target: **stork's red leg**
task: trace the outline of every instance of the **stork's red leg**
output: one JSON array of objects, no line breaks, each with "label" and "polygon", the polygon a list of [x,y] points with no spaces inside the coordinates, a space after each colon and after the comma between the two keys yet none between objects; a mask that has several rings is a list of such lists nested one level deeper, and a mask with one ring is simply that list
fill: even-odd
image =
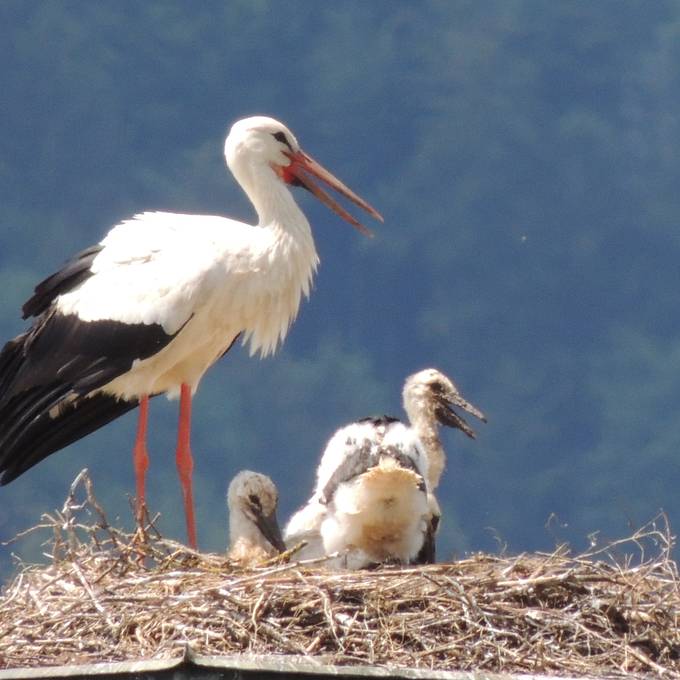
[{"label": "stork's red leg", "polygon": [[146,474],[149,464],[149,459],[146,445],[148,414],[148,396],[144,395],[140,400],[139,405],[139,413],[138,426],[133,453],[133,461],[136,479],[136,508],[138,521],[141,521],[142,511],[145,504],[145,480]]},{"label": "stork's red leg", "polygon": [[180,408],[176,462],[183,494],[187,527],[188,543],[193,549],[197,549],[196,533],[193,502],[192,481],[193,461],[190,446],[191,408],[191,388],[184,382],[181,386],[180,401]]}]

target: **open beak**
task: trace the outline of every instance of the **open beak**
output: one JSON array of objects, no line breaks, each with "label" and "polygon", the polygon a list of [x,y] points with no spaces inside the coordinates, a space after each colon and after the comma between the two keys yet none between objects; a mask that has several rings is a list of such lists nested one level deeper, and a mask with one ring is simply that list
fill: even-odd
[{"label": "open beak", "polygon": [[262,534],[272,546],[280,552],[286,551],[286,546],[283,540],[275,511],[269,515],[265,515],[261,512],[255,512],[255,522]]},{"label": "open beak", "polygon": [[358,230],[371,238],[374,234],[349,213],[316,183],[312,178],[317,178],[361,208],[378,221],[383,222],[383,217],[375,209],[317,162],[304,152],[300,150],[287,154],[291,161],[290,165],[283,169],[284,175],[291,176],[301,185],[307,189],[313,194],[324,204],[352,225]]},{"label": "open beak", "polygon": [[455,394],[437,396],[437,405],[435,409],[435,414],[439,422],[444,425],[462,430],[465,434],[471,438],[476,438],[475,432],[467,423],[463,417],[459,415],[453,410],[455,406],[474,416],[483,422],[487,422],[485,415],[478,409],[464,399],[459,394]]}]

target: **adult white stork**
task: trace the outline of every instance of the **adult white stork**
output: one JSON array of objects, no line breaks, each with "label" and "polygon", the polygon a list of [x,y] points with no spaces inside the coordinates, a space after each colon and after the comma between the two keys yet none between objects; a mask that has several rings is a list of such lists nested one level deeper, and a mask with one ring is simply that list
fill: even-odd
[{"label": "adult white stork", "polygon": [[243,470],[235,476],[229,486],[227,497],[227,503],[229,514],[229,545],[228,556],[233,560],[246,564],[256,563],[284,551],[285,548],[276,516],[278,501],[278,494],[275,484],[268,476],[248,470]]},{"label": "adult white stork", "polygon": [[402,562],[433,563],[435,556],[434,537],[441,513],[434,493],[445,465],[445,455],[438,431],[440,425],[455,427],[474,439],[475,433],[453,407],[457,407],[485,421],[483,413],[463,398],[452,380],[436,369],[426,369],[406,378],[402,395],[410,426],[390,416],[365,418],[339,429],[328,442],[318,467],[315,491],[306,505],[292,516],[283,533],[289,548],[304,540],[308,544],[297,554],[300,559],[315,558],[341,550],[349,551],[344,566],[356,568],[393,558]]},{"label": "adult white stork", "polygon": [[146,434],[149,398],[163,393],[180,399],[176,461],[182,487],[190,546],[196,547],[192,486],[192,457],[190,447],[191,400],[205,371],[242,335],[252,354],[270,355],[285,336],[298,311],[302,296],[308,296],[318,260],[310,226],[287,187],[303,186],[361,232],[371,233],[326,193],[313,179],[319,179],[382,222],[380,214],[299,148],[296,138],[283,124],[269,117],[257,116],[235,122],[226,140],[224,151],[228,167],[253,203],[259,222],[253,226],[223,217],[153,212],[142,213],[115,226],[100,243],[80,253],[40,284],[23,307],[24,318],[36,317],[31,328],[6,344],[0,354],[0,485],[7,484],[41,460],[139,405],[139,421],[134,450],[138,508],[144,503],[147,462]]}]

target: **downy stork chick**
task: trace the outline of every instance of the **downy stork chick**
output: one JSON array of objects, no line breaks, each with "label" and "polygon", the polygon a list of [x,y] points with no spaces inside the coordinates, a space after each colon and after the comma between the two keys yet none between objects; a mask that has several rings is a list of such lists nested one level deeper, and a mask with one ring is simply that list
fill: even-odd
[{"label": "downy stork chick", "polygon": [[430,368],[409,376],[405,382],[402,394],[404,407],[411,423],[410,427],[392,417],[366,418],[339,430],[328,443],[317,472],[317,483],[314,494],[307,504],[290,518],[284,533],[287,543],[291,547],[302,539],[308,543],[298,556],[303,560],[329,554],[330,549],[354,539],[354,535],[344,519],[344,510],[336,517],[336,507],[329,503],[330,480],[342,479],[351,471],[357,479],[367,470],[356,464],[355,460],[372,461],[370,456],[359,454],[368,446],[377,449],[385,446],[386,436],[402,452],[418,463],[418,470],[425,480],[427,505],[424,533],[412,526],[410,536],[412,540],[410,555],[405,560],[403,554],[396,559],[418,563],[429,563],[435,560],[435,535],[440,521],[441,513],[434,491],[439,483],[445,464],[445,455],[438,431],[440,425],[459,428],[470,437],[475,438],[475,432],[453,408],[458,407],[485,422],[486,418],[481,411],[465,400],[452,380],[438,370]]},{"label": "downy stork chick", "polygon": [[278,502],[278,494],[275,484],[268,476],[245,469],[235,476],[229,486],[227,497],[227,503],[229,514],[229,544],[228,557],[244,564],[256,564],[285,550],[276,514]]},{"label": "downy stork chick", "polygon": [[347,427],[329,442],[326,459],[321,461],[328,471],[333,470],[320,490],[320,501],[327,506],[327,513],[319,529],[326,554],[345,553],[346,566],[353,568],[360,568],[373,564],[396,561],[407,565],[419,554],[426,536],[429,505],[426,485],[427,471],[427,460],[416,439],[410,437],[403,424],[384,417],[360,422],[359,427]]},{"label": "downy stork chick", "polygon": [[476,438],[475,432],[462,417],[453,408],[459,408],[486,423],[486,418],[482,412],[463,398],[454,382],[439,370],[432,368],[428,368],[409,376],[405,381],[402,394],[403,406],[408,416],[411,425],[424,445],[428,459],[428,488],[432,492],[437,488],[445,466],[446,457],[438,430],[441,425],[462,430],[470,438]]},{"label": "downy stork chick", "polygon": [[419,563],[434,563],[436,555],[435,537],[441,523],[441,510],[434,491],[439,484],[446,462],[446,456],[439,434],[439,427],[442,425],[462,430],[470,438],[476,438],[475,432],[462,417],[453,408],[457,407],[486,423],[486,418],[482,412],[463,398],[454,382],[439,370],[432,368],[427,368],[407,377],[402,393],[403,407],[407,414],[412,428],[417,434],[427,454],[428,464],[429,519],[427,533],[422,550],[415,561]]},{"label": "downy stork chick", "polygon": [[426,536],[429,511],[426,483],[427,473],[427,458],[415,434],[397,420],[387,417],[363,419],[338,430],[327,444],[318,469],[316,489],[308,504],[292,517],[285,530],[286,542],[291,548],[301,540],[306,540],[308,544],[298,555],[301,560],[338,553],[329,565],[356,569],[379,563],[394,561],[408,564],[419,554]]},{"label": "downy stork chick", "polygon": [[146,442],[149,399],[163,393],[180,400],[176,461],[182,487],[189,543],[196,548],[192,482],[193,459],[190,444],[192,398],[204,373],[241,337],[252,354],[270,355],[284,339],[296,316],[302,299],[308,296],[318,260],[310,225],[291,194],[290,186],[302,186],[360,231],[368,231],[317,184],[318,179],[379,220],[382,216],[302,150],[288,127],[270,117],[256,116],[235,122],[226,139],[224,151],[228,166],[252,202],[259,218],[256,226],[219,216],[146,212],[117,224],[100,243],[84,250],[36,287],[33,295],[23,306],[23,318],[34,317],[32,326],[0,350],[0,486],[9,483],[45,458],[139,405],[138,431],[133,451],[138,510],[144,505],[148,456]]}]

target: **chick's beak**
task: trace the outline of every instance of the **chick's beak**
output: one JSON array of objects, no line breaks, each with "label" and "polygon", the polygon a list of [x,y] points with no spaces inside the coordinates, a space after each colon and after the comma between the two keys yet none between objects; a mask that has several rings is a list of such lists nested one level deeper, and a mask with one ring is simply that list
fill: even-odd
[{"label": "chick's beak", "polygon": [[283,541],[275,510],[270,515],[266,515],[262,512],[255,512],[255,522],[264,537],[268,540],[270,544],[280,552],[286,551],[286,547]]},{"label": "chick's beak", "polygon": [[435,414],[440,423],[449,427],[457,428],[461,430],[470,438],[476,438],[475,432],[467,423],[464,418],[454,411],[455,406],[474,416],[483,422],[487,422],[485,415],[478,409],[464,399],[458,394],[451,394],[445,396],[443,395],[437,399],[437,405],[435,409]]}]

